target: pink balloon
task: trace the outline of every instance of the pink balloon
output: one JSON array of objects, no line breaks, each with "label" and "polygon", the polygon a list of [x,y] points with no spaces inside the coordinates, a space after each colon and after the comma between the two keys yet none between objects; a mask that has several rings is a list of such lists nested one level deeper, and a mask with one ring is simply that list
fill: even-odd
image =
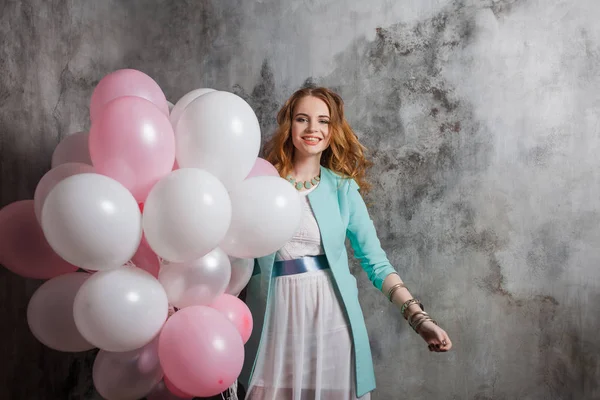
[{"label": "pink balloon", "polygon": [[157,385],[155,387],[151,393],[146,396],[146,400],[179,400],[181,399],[192,400],[193,396],[181,397],[176,395],[171,392],[164,381],[162,381]]},{"label": "pink balloon", "polygon": [[90,104],[90,118],[93,123],[99,117],[107,103],[119,97],[128,96],[134,96],[146,99],[154,104],[165,116],[169,117],[169,107],[165,96],[159,85],[148,75],[140,71],[132,69],[122,69],[113,72],[103,77],[95,88],[92,94]]},{"label": "pink balloon", "polygon": [[204,306],[191,306],[180,310],[169,318],[162,329],[159,340],[159,357],[165,374],[176,387],[186,393],[201,397],[208,397],[219,394],[228,388],[237,378],[240,374],[244,358],[244,347],[241,337],[236,328],[226,317],[217,310]]},{"label": "pink balloon", "polygon": [[57,166],[49,171],[42,177],[37,186],[34,195],[34,208],[36,217],[41,225],[41,218],[43,205],[46,198],[55,185],[67,177],[82,173],[94,173],[95,171],[91,165],[80,163],[65,163]]},{"label": "pink balloon", "polygon": [[87,132],[76,132],[78,133],[69,134],[61,140],[55,149],[52,156],[51,167],[54,168],[61,164],[72,162],[74,162],[92,165],[92,163],[89,152],[89,145],[88,141],[89,135]]},{"label": "pink balloon", "polygon": [[56,254],[47,241],[41,227],[36,218],[33,200],[22,200],[10,204],[0,209],[0,263],[13,272],[26,278],[43,279],[48,279],[71,272],[77,271],[78,267],[69,263]]},{"label": "pink balloon", "polygon": [[253,167],[248,175],[246,179],[257,176],[274,176],[279,177],[280,175],[276,168],[272,164],[265,160],[259,157],[258,156]]},{"label": "pink balloon", "polygon": [[142,236],[142,239],[137,251],[136,252],[131,261],[139,268],[143,269],[151,274],[156,278],[158,278],[160,267],[160,262],[158,257],[150,247],[145,238],[145,236]]},{"label": "pink balloon", "polygon": [[223,294],[208,306],[217,310],[227,317],[230,322],[234,324],[242,338],[244,344],[249,340],[253,327],[253,320],[251,312],[245,303],[235,296],[228,294]]},{"label": "pink balloon", "polygon": [[175,159],[175,140],[173,131],[168,118],[159,111],[153,104],[146,100],[138,97],[121,97],[112,101],[106,105],[101,117],[93,123],[91,127],[89,140],[91,159],[97,172],[113,178],[129,189],[138,202],[144,201],[153,185],[159,180],[172,171]]},{"label": "pink balloon", "polygon": [[172,394],[178,398],[193,398],[194,396],[187,393],[183,391],[178,388],[169,380],[167,376],[163,376],[163,381],[168,391]]}]

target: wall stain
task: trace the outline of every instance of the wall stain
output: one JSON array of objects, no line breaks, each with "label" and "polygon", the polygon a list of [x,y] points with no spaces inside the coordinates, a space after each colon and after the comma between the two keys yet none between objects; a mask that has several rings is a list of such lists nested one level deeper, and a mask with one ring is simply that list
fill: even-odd
[{"label": "wall stain", "polygon": [[435,87],[431,87],[429,90],[433,96],[434,100],[442,105],[448,112],[453,111],[457,107],[456,103],[451,102],[448,97],[448,91],[446,90]]},{"label": "wall stain", "polygon": [[461,130],[461,125],[459,121],[452,123],[445,123],[439,126],[440,133],[444,133],[448,131],[452,133],[459,133]]},{"label": "wall stain", "polygon": [[[232,92],[244,99],[253,109],[258,119],[261,129],[262,144],[269,139],[276,128],[276,115],[281,105],[275,100],[273,95],[276,91],[273,71],[268,60],[265,59],[262,65],[259,78],[250,95],[239,85],[234,85]],[[262,146],[260,150],[260,156],[264,155]]]},{"label": "wall stain", "polygon": [[518,4],[522,4],[527,0],[493,0],[490,8],[493,12],[496,17],[509,14],[515,6],[520,5]]},{"label": "wall stain", "polygon": [[532,271],[536,274],[542,273],[552,279],[559,279],[569,261],[571,251],[569,243],[560,237],[561,229],[553,223],[546,223],[541,226],[533,236],[534,238],[526,259],[527,264]]},{"label": "wall stain", "polygon": [[559,128],[555,128],[549,135],[538,139],[536,144],[533,147],[521,150],[518,156],[519,160],[528,166],[539,167],[547,167],[549,162],[553,161],[562,149],[569,147],[569,138],[564,131],[564,129]]},{"label": "wall stain", "polygon": [[301,88],[316,88],[318,85],[314,78],[312,77],[308,77],[301,86]]}]

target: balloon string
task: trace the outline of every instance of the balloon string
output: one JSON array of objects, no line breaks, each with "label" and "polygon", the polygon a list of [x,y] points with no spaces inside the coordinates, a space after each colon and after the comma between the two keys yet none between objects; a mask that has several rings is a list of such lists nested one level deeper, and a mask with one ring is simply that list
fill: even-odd
[{"label": "balloon string", "polygon": [[223,393],[221,393],[221,396],[223,400],[239,400],[239,399],[237,395],[237,386],[238,384],[237,379],[228,389],[227,399]]},{"label": "balloon string", "polygon": [[137,267],[137,266],[132,260],[128,260],[123,266],[128,267]]}]

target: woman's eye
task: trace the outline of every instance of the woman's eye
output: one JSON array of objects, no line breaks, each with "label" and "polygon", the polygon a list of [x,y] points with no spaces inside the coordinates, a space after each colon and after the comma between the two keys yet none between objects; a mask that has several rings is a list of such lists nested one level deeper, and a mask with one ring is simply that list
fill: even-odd
[{"label": "woman's eye", "polygon": [[320,123],[325,124],[329,124],[329,120],[321,120]]},{"label": "woman's eye", "polygon": [[296,121],[299,122],[305,122],[307,121],[306,118],[297,118]]}]

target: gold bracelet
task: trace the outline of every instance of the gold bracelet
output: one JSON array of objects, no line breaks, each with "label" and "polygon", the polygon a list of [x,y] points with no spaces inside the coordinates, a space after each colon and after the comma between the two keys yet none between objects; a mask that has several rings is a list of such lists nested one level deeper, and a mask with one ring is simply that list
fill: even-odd
[{"label": "gold bracelet", "polygon": [[424,308],[419,300],[413,298],[408,300],[402,305],[401,309],[401,313],[406,321],[407,318],[406,313],[406,312],[409,306],[410,306],[413,304],[417,304],[420,306],[422,311],[424,311]]},{"label": "gold bracelet", "polygon": [[389,289],[388,294],[387,296],[390,302],[392,302],[392,297],[396,290],[400,289],[401,288],[406,288],[405,284],[403,283],[397,283]]},{"label": "gold bracelet", "polygon": [[430,318],[426,313],[422,314],[421,312],[417,312],[410,316],[410,317],[408,320],[409,325],[413,328],[415,324],[422,319],[426,318]]},{"label": "gold bracelet", "polygon": [[429,317],[428,313],[427,313],[423,311],[418,311],[414,313],[408,318],[408,322],[411,327],[412,327],[413,323],[416,322],[415,317],[421,315],[422,315],[425,317]]},{"label": "gold bracelet", "polygon": [[418,332],[418,328],[421,324],[427,320],[427,318],[421,318],[414,324],[413,329],[417,334]]},{"label": "gold bracelet", "polygon": [[437,325],[437,322],[429,317],[424,317],[420,319],[412,326],[414,331],[418,334],[418,327],[423,323],[427,321],[430,321]]}]

